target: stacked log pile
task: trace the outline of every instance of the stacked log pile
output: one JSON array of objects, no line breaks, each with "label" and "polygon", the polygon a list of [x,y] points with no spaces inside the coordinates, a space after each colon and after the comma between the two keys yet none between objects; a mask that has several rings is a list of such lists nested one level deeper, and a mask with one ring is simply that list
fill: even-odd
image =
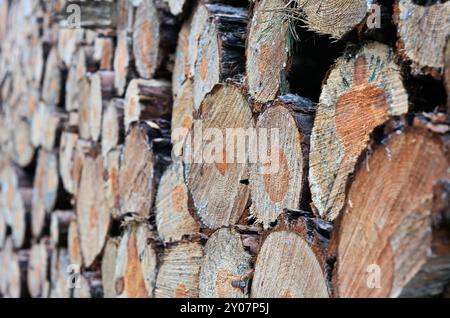
[{"label": "stacked log pile", "polygon": [[[85,298],[96,297],[185,298],[208,297],[254,298],[259,297],[432,297],[448,295],[450,287],[450,39],[450,1],[378,0],[374,1],[232,0],[150,0],[84,1],[0,0],[0,297]],[[320,77],[317,97],[297,89],[309,77]],[[314,38],[333,48],[304,57],[303,52],[315,52]],[[318,64],[322,55],[336,60],[330,65]],[[325,74],[308,74],[311,69],[329,69]],[[236,141],[242,137],[245,142],[242,149]]]}]

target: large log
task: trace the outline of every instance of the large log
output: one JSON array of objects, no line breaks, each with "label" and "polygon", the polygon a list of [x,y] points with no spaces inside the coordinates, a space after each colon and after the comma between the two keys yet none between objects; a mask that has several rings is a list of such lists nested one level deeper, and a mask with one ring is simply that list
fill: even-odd
[{"label": "large log", "polygon": [[249,185],[252,196],[252,204],[249,211],[266,229],[275,221],[285,208],[294,209],[308,209],[310,197],[307,179],[308,173],[310,136],[312,127],[315,108],[310,100],[293,95],[282,96],[257,119],[258,147],[259,158],[257,163],[251,165]]},{"label": "large log", "polygon": [[[232,84],[216,85],[210,95],[207,95],[201,106],[201,119],[193,129],[189,135],[184,148],[184,155],[186,182],[192,195],[194,207],[203,224],[212,229],[216,229],[222,226],[228,226],[238,223],[247,205],[249,196],[248,185],[244,184],[248,177],[248,152],[241,147],[246,145],[246,138],[252,135],[254,131],[254,120],[248,103],[239,86]],[[238,151],[236,157],[234,140],[237,136]],[[204,147],[208,138],[212,145]],[[226,108],[226,113],[222,110]]]},{"label": "large log", "polygon": [[411,297],[436,296],[442,293],[450,278],[448,215],[449,207],[448,192],[449,164],[447,136],[429,130],[443,129],[444,124],[417,116],[410,127],[394,123],[395,130],[387,137],[386,142],[376,147],[366,164],[361,163],[348,192],[348,199],[333,233],[331,255],[336,261],[333,278],[334,292],[337,297]]},{"label": "large log", "polygon": [[345,186],[349,174],[353,172],[355,164],[359,156],[368,145],[370,134],[392,116],[397,116],[408,112],[408,96],[403,85],[399,71],[399,67],[395,64],[392,50],[385,45],[373,42],[366,45],[357,52],[351,50],[338,60],[331,71],[323,88],[317,110],[311,137],[311,145],[309,179],[314,210],[322,217],[332,221],[337,216],[345,201]]}]

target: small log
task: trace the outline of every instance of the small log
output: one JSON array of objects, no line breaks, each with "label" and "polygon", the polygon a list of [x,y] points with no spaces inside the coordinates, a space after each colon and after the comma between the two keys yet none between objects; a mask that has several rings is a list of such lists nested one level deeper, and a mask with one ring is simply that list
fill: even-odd
[{"label": "small log", "polygon": [[194,105],[192,91],[192,80],[187,80],[181,87],[176,98],[175,99],[173,105],[171,125],[172,130],[171,135],[172,142],[175,146],[173,153],[176,157],[180,158],[182,155],[182,149],[185,140],[188,134],[191,130],[194,122]]},{"label": "small log", "polygon": [[164,243],[180,241],[185,237],[192,237],[199,233],[200,228],[196,221],[192,216],[194,212],[190,202],[188,189],[184,181],[184,171],[182,162],[175,162],[166,170],[161,179],[156,198],[155,206],[156,222],[159,236]]},{"label": "small log", "polygon": [[149,229],[148,225],[144,223],[139,225],[133,224],[128,226],[122,237],[118,248],[115,275],[115,284],[117,296],[123,298],[147,298],[153,295],[156,278],[156,273],[157,257],[156,252],[151,242],[153,238],[153,234]]},{"label": "small log", "polygon": [[56,106],[60,104],[61,98],[62,76],[59,63],[56,49],[52,49],[49,54],[47,58],[44,76],[42,92],[42,100],[49,106]]},{"label": "small log", "polygon": [[60,141],[63,125],[62,119],[65,117],[65,114],[60,113],[55,107],[49,107],[42,103],[40,103],[37,108],[37,110],[33,113],[32,120],[30,136],[31,141],[31,145],[36,148],[40,146],[48,151],[52,151],[59,142]]},{"label": "small log", "polygon": [[4,297],[8,297],[8,290],[9,280],[11,277],[9,274],[9,270],[10,266],[13,256],[13,244],[11,239],[7,238],[3,247],[0,251],[0,288],[0,294]]},{"label": "small log", "polygon": [[170,9],[171,15],[172,13],[175,17],[183,12],[183,8],[187,5],[189,1],[183,0],[165,0],[163,1],[167,2]]},{"label": "small log", "polygon": [[[0,211],[1,209],[0,218],[0,250],[2,249],[5,243],[7,232],[7,226],[5,218],[3,212],[3,200],[4,199],[0,198]],[[0,293],[1,295],[1,290]]]},{"label": "small log", "polygon": [[415,297],[436,296],[442,293],[450,280],[449,215],[449,176],[448,136],[429,129],[450,130],[447,123],[435,123],[420,116],[415,116],[412,126],[401,127],[394,122],[395,131],[385,139],[384,143],[376,147],[370,157],[360,162],[354,180],[349,188],[346,204],[333,232],[330,256],[336,260],[333,275],[334,294],[338,297]]},{"label": "small log", "polygon": [[28,275],[27,274],[28,287],[31,297],[36,298],[46,297],[49,295],[44,295],[45,286],[48,281],[49,277],[47,276],[48,272],[49,263],[49,250],[48,245],[49,243],[47,239],[42,239],[39,243],[35,244],[31,247],[29,258]]},{"label": "small log", "polygon": [[189,43],[189,38],[191,30],[191,17],[182,24],[180,31],[178,35],[177,46],[175,54],[175,58],[174,67],[172,74],[172,94],[175,99],[180,89],[183,84],[190,76],[190,57],[191,53]]},{"label": "small log", "polygon": [[116,298],[117,294],[116,293],[114,277],[115,279],[115,272],[117,257],[118,252],[119,240],[115,238],[109,238],[106,244],[102,259],[101,271],[102,275],[102,281],[104,296],[104,298]]},{"label": "small log", "polygon": [[165,250],[162,260],[162,264],[159,269],[155,289],[155,298],[198,298],[199,294],[199,280],[200,266],[203,255],[203,247],[197,242],[181,242]]},{"label": "small log", "polygon": [[208,5],[208,18],[207,23],[204,27],[198,42],[197,54],[194,68],[193,85],[193,90],[194,106],[198,110],[206,94],[210,92],[216,84],[221,83],[228,79],[244,74],[245,68],[245,37],[247,29],[247,23],[248,9],[245,7],[236,7],[224,5]]},{"label": "small log", "polygon": [[200,298],[247,298],[247,288],[252,270],[252,257],[250,253],[246,251],[239,233],[232,229],[226,228],[222,228],[213,233],[206,243],[204,250],[205,256],[202,261],[199,279],[199,294]]},{"label": "small log", "polygon": [[132,59],[131,44],[131,40],[129,36],[125,30],[117,34],[117,42],[115,51],[114,56],[114,71],[115,77],[114,81],[116,92],[118,96],[123,96],[131,71],[131,66],[134,61]]},{"label": "small log", "polygon": [[65,109],[68,111],[72,111],[77,110],[80,106],[82,101],[86,99],[87,90],[88,84],[86,75],[90,68],[91,60],[93,60],[92,55],[93,54],[89,48],[85,46],[78,47],[78,49],[74,57],[74,61],[69,69],[68,74],[65,90]]},{"label": "small log", "polygon": [[[210,95],[207,95],[200,108],[202,115],[198,124],[188,136],[184,150],[184,157],[186,181],[189,191],[191,192],[195,209],[203,224],[212,229],[235,224],[239,221],[247,204],[249,196],[248,186],[240,181],[248,179],[248,161],[246,149],[241,148],[246,145],[247,137],[251,136],[254,129],[254,122],[248,102],[240,87],[233,84],[216,85]],[[233,136],[227,136],[226,131],[231,129],[235,129],[231,132],[239,137],[236,143]],[[212,147],[202,147],[208,138],[214,142]],[[240,146],[238,150],[238,156],[235,156],[235,143]],[[212,136],[212,131],[217,133],[221,136]],[[226,145],[225,138],[229,139],[230,145]],[[205,136],[209,134],[209,137],[202,137],[204,131]],[[226,112],[223,111],[226,106]]]},{"label": "small log", "polygon": [[288,93],[286,77],[290,62],[288,54],[289,48],[287,40],[289,24],[287,17],[281,12],[285,5],[285,0],[263,0],[255,3],[253,10],[254,14],[250,23],[246,47],[246,67],[247,83],[250,95],[258,102],[262,103],[273,100],[280,94]]},{"label": "small log", "polygon": [[99,63],[99,69],[102,71],[108,70],[109,71],[113,69],[113,60],[114,46],[113,39],[108,37],[96,37],[94,45],[94,60]]},{"label": "small log", "polygon": [[11,226],[13,223],[14,214],[13,216],[14,209],[15,197],[17,195],[19,185],[18,184],[19,182],[18,177],[14,170],[13,166],[7,162],[0,170],[0,177],[1,191],[0,200],[2,203],[2,213],[5,219],[5,223]]},{"label": "small log", "polygon": [[119,199],[120,195],[119,190],[119,174],[120,158],[122,151],[119,147],[119,149],[113,149],[107,153],[104,157],[104,186],[106,205],[111,214],[115,218],[120,218],[120,208]]},{"label": "small log", "polygon": [[266,235],[256,260],[251,292],[251,298],[329,298],[325,255],[331,228],[331,224],[316,217],[312,217],[307,213],[289,212],[279,217],[277,227]]},{"label": "small log", "polygon": [[446,103],[447,109],[447,115],[450,115],[450,39],[448,40],[447,41],[445,55],[444,79],[444,83],[447,95],[447,105]]},{"label": "small log", "polygon": [[137,70],[141,78],[148,79],[163,76],[168,73],[167,66],[168,58],[175,50],[177,35],[177,24],[176,20],[170,13],[166,4],[160,0],[140,0],[136,10],[133,32],[133,51]]},{"label": "small log", "polygon": [[9,2],[10,1],[2,0],[0,3],[0,41],[3,42],[3,39],[6,37],[8,28],[8,23],[7,25],[8,20]]},{"label": "small log", "polygon": [[171,116],[172,99],[171,94],[171,87],[169,82],[162,80],[151,80],[134,79],[130,83],[126,92],[124,110],[124,125],[127,132],[132,122],[142,120],[142,121],[151,120],[162,118],[169,120]]},{"label": "small log", "polygon": [[122,99],[115,99],[110,101],[104,112],[103,117],[102,124],[101,139],[102,155],[105,156],[111,150],[119,145],[123,143],[124,137],[124,121],[123,117],[124,107]]},{"label": "small log", "polygon": [[42,145],[43,135],[44,135],[45,121],[47,114],[47,108],[43,103],[39,103],[35,111],[32,115],[31,118],[30,135],[30,139],[31,145],[35,148],[37,148]]},{"label": "small log", "polygon": [[74,264],[80,267],[83,266],[83,258],[82,258],[80,242],[79,230],[77,222],[75,218],[73,218],[70,222],[67,235],[68,257],[70,264]]},{"label": "small log", "polygon": [[73,283],[73,282],[68,275],[74,274],[70,270],[70,263],[68,254],[66,250],[61,249],[53,253],[54,257],[52,260],[52,267],[51,265],[52,273],[52,280],[50,296],[52,298],[71,298],[73,289],[69,282]]},{"label": "small log", "polygon": [[14,148],[13,152],[14,160],[19,166],[24,167],[28,166],[32,161],[34,157],[35,150],[31,142],[30,126],[28,122],[24,120],[20,120],[14,130],[13,137],[13,142]]},{"label": "small log", "polygon": [[370,135],[375,128],[383,124],[389,117],[403,114],[408,111],[408,96],[403,85],[399,71],[399,67],[395,64],[393,53],[389,47],[378,43],[369,43],[357,52],[348,51],[344,56],[337,60],[322,90],[317,110],[311,138],[309,181],[312,195],[313,207],[320,216],[330,220],[335,219],[345,202],[345,186],[349,174],[353,172],[355,163],[362,152],[368,145]]},{"label": "small log", "polygon": [[[91,140],[91,128],[90,124],[91,120],[90,121],[91,115],[91,111],[92,113],[94,108],[98,111],[99,106],[93,107],[91,105],[90,95],[91,89],[91,83],[88,78],[83,78],[79,84],[80,93],[78,104],[79,102],[78,111],[79,115],[78,116],[78,128],[79,138],[86,140]],[[99,122],[95,121],[97,123]]]},{"label": "small log", "polygon": [[206,6],[204,1],[199,1],[193,10],[192,19],[190,23],[190,32],[189,32],[187,53],[188,61],[187,65],[189,68],[189,76],[186,78],[192,78],[195,73],[195,66],[197,58],[198,50],[199,40],[207,23],[208,18],[209,14]]},{"label": "small log", "polygon": [[85,161],[86,153],[90,150],[91,146],[90,142],[80,139],[78,139],[73,157],[73,165],[72,170],[73,178],[72,176],[73,182],[73,194],[76,196],[78,193],[79,186],[84,163]]},{"label": "small log", "polygon": [[450,13],[450,3],[444,2],[433,1],[424,5],[418,4],[417,1],[409,0],[397,0],[395,4],[394,15],[394,20],[397,25],[398,35],[399,39],[397,43],[397,47],[400,54],[406,59],[412,61],[412,71],[415,75],[428,73],[437,78],[441,77],[444,71],[445,53],[445,49],[450,30],[448,20]]},{"label": "small log", "polygon": [[31,214],[32,216],[32,233],[34,237],[39,237],[44,227],[46,217],[53,209],[56,203],[58,191],[59,180],[57,166],[57,157],[54,153],[45,151],[44,149],[39,150],[35,177],[33,185],[32,204]]},{"label": "small log", "polygon": [[99,141],[101,130],[103,111],[103,101],[111,97],[113,92],[113,81],[114,73],[109,71],[100,71],[102,72],[97,72],[91,75],[90,80],[89,110],[88,121],[90,139],[95,142]]},{"label": "small log", "polygon": [[8,277],[6,291],[7,289],[6,296],[10,298],[27,298],[28,296],[27,283],[26,285],[27,279],[28,257],[28,251],[19,251],[10,254],[8,259],[9,263],[9,267],[7,273]]},{"label": "small log", "polygon": [[14,194],[12,214],[11,235],[14,247],[18,249],[24,247],[28,247],[29,241],[31,238],[31,216],[32,188],[17,188]]},{"label": "small log", "polygon": [[70,68],[73,62],[73,58],[75,55],[77,49],[77,45],[81,43],[84,35],[84,30],[80,28],[60,28],[58,34],[57,48],[58,56],[63,63],[66,68]]},{"label": "small log", "polygon": [[42,148],[48,151],[53,151],[59,144],[63,128],[63,124],[62,120],[65,116],[65,114],[59,113],[56,109],[52,108],[46,108],[44,112],[43,117],[41,141]]},{"label": "small log", "polygon": [[[286,208],[293,209],[308,209],[310,197],[307,179],[308,173],[309,146],[315,108],[310,100],[294,95],[285,95],[272,104],[264,113],[259,116],[256,127],[257,127],[260,147],[258,151],[260,155],[258,163],[251,165],[249,183],[252,196],[252,204],[250,208],[251,215],[267,229]],[[265,141],[268,149],[261,149]],[[278,134],[278,138],[274,139],[273,133]],[[270,146],[267,140],[270,139]]]},{"label": "small log", "polygon": [[355,0],[347,1],[331,0],[326,3],[316,2],[317,1],[297,0],[291,12],[287,7],[286,13],[304,21],[309,29],[321,34],[329,35],[335,39],[340,39],[363,22],[371,8],[371,2]]},{"label": "small log", "polygon": [[170,149],[159,148],[157,142],[161,140],[161,132],[158,126],[153,123],[138,122],[131,125],[126,139],[120,166],[119,178],[120,214],[134,213],[144,217],[149,215],[151,207],[153,206],[158,184],[163,171],[170,161],[168,150]]},{"label": "small log", "polygon": [[68,239],[69,226],[71,222],[75,217],[74,212],[70,210],[62,211],[64,210],[56,210],[51,213],[50,230],[50,241],[51,245],[55,248],[62,247],[67,247],[68,242],[67,237]]},{"label": "small log", "polygon": [[77,202],[76,206],[77,220],[80,242],[80,249],[83,256],[83,261],[86,268],[90,267],[101,252],[106,241],[106,237],[110,224],[110,214],[107,208],[105,198],[105,194],[103,182],[103,174],[104,170],[102,157],[98,155],[92,155],[90,154],[86,156],[83,166],[78,194],[77,195]]},{"label": "small log", "polygon": [[78,134],[66,131],[62,133],[59,151],[59,172],[62,182],[64,189],[69,193],[73,194],[74,182],[73,178],[74,156],[75,151],[78,139]]}]

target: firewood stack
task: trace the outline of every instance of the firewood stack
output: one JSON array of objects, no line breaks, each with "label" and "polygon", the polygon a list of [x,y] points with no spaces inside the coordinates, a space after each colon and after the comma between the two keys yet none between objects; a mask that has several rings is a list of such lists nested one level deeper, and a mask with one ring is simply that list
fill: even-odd
[{"label": "firewood stack", "polygon": [[[450,287],[450,47],[450,1],[377,0],[373,1],[235,0],[150,0],[84,1],[0,0],[0,297],[236,297],[427,297],[446,296]],[[237,152],[227,147],[243,134],[247,141]],[[219,145],[211,140],[219,135],[228,138]],[[314,38],[329,48],[318,51]],[[318,94],[303,88],[314,86]],[[266,169],[277,162],[275,171]],[[256,145],[256,157],[249,156]]]}]

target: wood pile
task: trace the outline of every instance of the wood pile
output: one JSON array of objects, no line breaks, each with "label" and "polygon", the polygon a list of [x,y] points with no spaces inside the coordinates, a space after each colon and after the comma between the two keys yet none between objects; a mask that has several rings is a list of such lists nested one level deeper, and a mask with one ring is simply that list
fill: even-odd
[{"label": "wood pile", "polygon": [[377,0],[371,1],[243,0],[124,0],[86,1],[0,0],[0,297],[107,298],[123,297],[138,298],[377,297],[445,297],[450,287],[450,1]]}]

